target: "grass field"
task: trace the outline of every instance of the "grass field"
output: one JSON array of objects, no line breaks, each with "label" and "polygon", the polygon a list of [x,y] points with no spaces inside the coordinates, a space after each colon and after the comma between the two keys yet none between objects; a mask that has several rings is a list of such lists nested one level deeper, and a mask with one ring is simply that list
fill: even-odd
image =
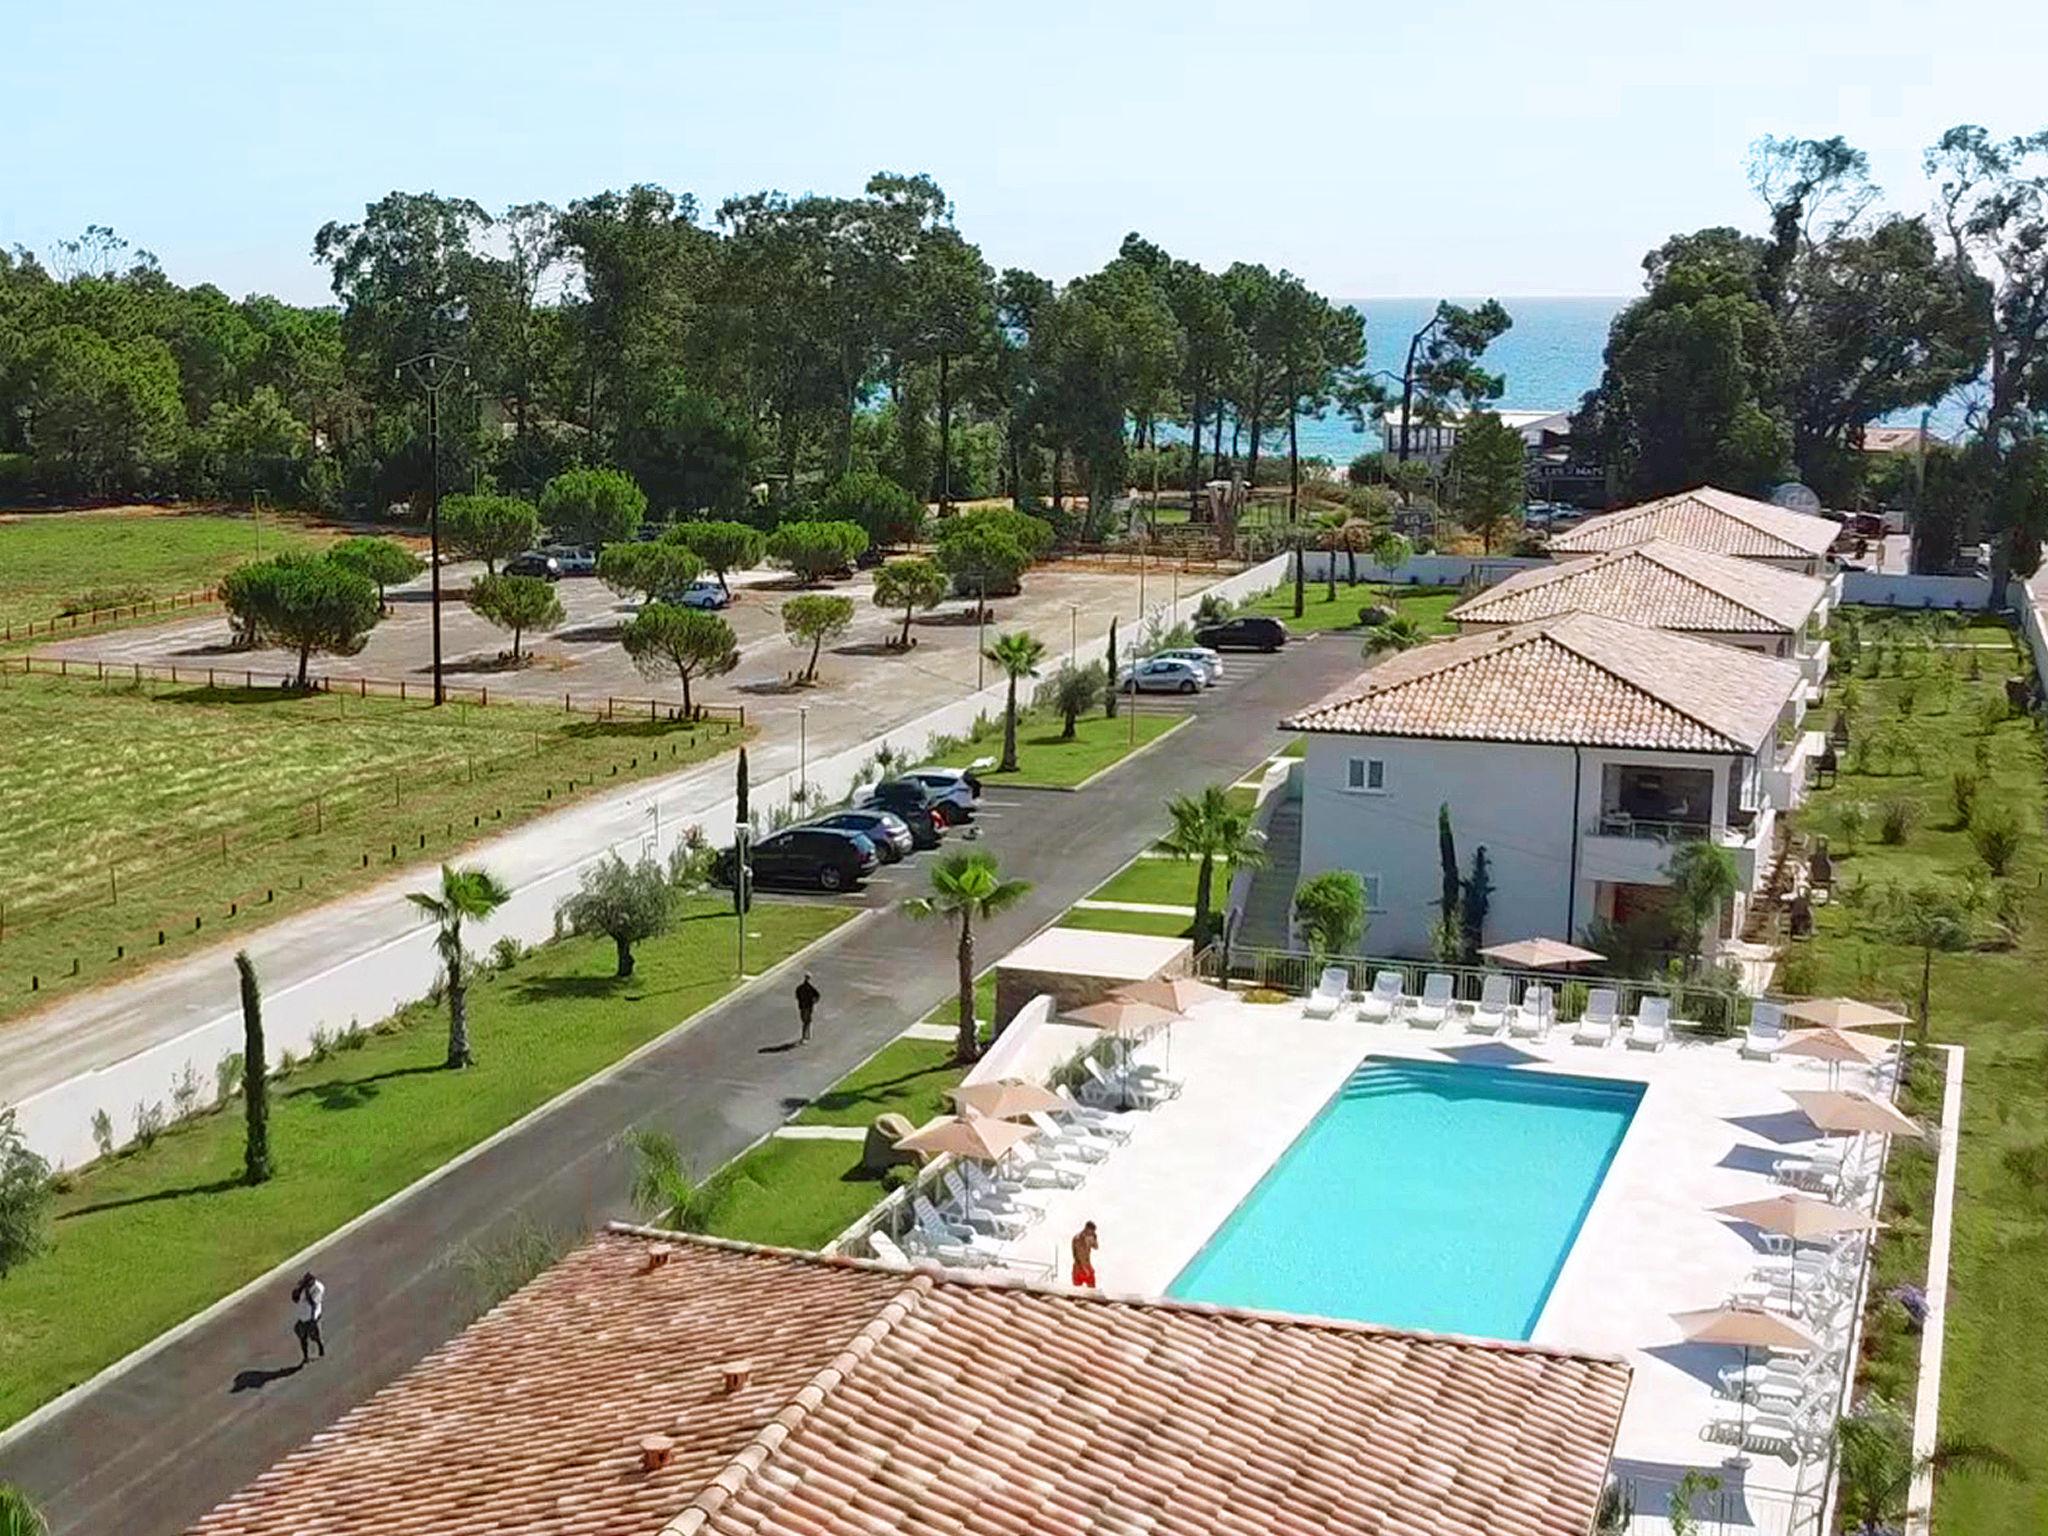
[{"label": "grass field", "polygon": [[295,518],[266,515],[260,525],[246,515],[195,513],[28,514],[0,519],[0,623],[46,620],[68,610],[121,605],[210,587],[230,569],[247,560],[326,541],[328,535]]},{"label": "grass field", "polygon": [[[1089,895],[1096,899],[1190,906],[1194,904],[1199,872],[1198,862],[1147,858],[1138,861]],[[1227,879],[1227,875],[1219,871],[1215,884]],[[1220,898],[1221,890],[1211,894]]]},{"label": "grass field", "polygon": [[[471,1029],[479,1064],[460,1074],[440,1070],[446,1047],[445,1012],[423,1002],[397,1015],[389,1028],[288,1073],[273,1095],[271,1138],[278,1172],[256,1188],[239,1184],[244,1122],[234,1108],[174,1127],[155,1142],[70,1176],[58,1199],[53,1248],[0,1278],[0,1424],[11,1422],[554,1096],[709,1005],[732,989],[733,918],[724,902],[703,897],[692,902],[674,933],[641,945],[635,978],[618,982],[609,940],[568,939],[542,947],[511,969],[478,982],[470,995]],[[850,909],[764,900],[750,914],[749,962],[764,968],[852,918]]]},{"label": "grass field", "polygon": [[[1020,715],[1018,730],[1018,770],[1013,774],[991,769],[982,775],[990,787],[1072,788],[1185,722],[1189,716],[1148,699],[1138,706],[1135,730],[1125,711],[1113,720],[1098,713],[1078,719],[1073,741],[1061,741],[1062,721],[1035,711]],[[936,759],[940,766],[965,766],[980,757],[1001,757],[1002,723],[999,718],[956,749]]]},{"label": "grass field", "polygon": [[1339,577],[1334,604],[1328,598],[1328,587],[1324,582],[1310,581],[1303,590],[1304,606],[1301,618],[1294,617],[1294,591],[1291,581],[1257,597],[1242,610],[1279,618],[1296,634],[1358,628],[1359,608],[1368,604],[1391,605],[1397,613],[1410,617],[1430,636],[1455,634],[1457,626],[1444,616],[1462,598],[1459,589],[1447,587],[1360,584],[1353,588]]},{"label": "grass field", "polygon": [[891,1042],[795,1117],[796,1124],[813,1125],[867,1126],[879,1112],[892,1111],[906,1115],[915,1125],[951,1109],[945,1093],[958,1084],[965,1071],[953,1061],[953,1046],[945,1042],[908,1038]]},{"label": "grass field", "polygon": [[705,1230],[712,1235],[759,1243],[817,1250],[850,1225],[885,1194],[881,1182],[860,1172],[860,1143],[770,1138],[729,1165],[722,1179],[722,1194],[707,1219]]},{"label": "grass field", "polygon": [[111,684],[0,672],[0,713],[7,720],[7,748],[0,763],[0,1018],[74,985],[99,983],[174,952],[334,896],[386,874],[395,862],[450,857],[464,845],[593,789],[684,766],[740,744],[741,732],[643,721],[602,722],[516,705],[433,707],[387,699],[156,684]]},{"label": "grass field", "polygon": [[[1866,640],[1861,667],[1837,666],[1832,702],[1840,708],[1853,669],[1856,706],[1846,770],[1800,814],[1805,827],[1830,835],[1838,898],[1817,911],[1815,939],[1793,947],[1787,963],[1806,968],[1798,989],[1910,1000],[1917,996],[1920,954],[1886,939],[1871,894],[1890,883],[1938,879],[1975,885],[1979,928],[1991,927],[1998,892],[1952,806],[1951,774],[1988,760],[1978,804],[2011,806],[2029,832],[2026,846],[2007,882],[2018,920],[2017,943],[1933,957],[1932,1036],[1965,1045],[1967,1055],[1941,1421],[1942,1436],[1997,1445],[2035,1473],[2023,1484],[1962,1471],[1937,1482],[1936,1529],[1979,1536],[2033,1536],[2048,1524],[2048,1402],[2040,1393],[2040,1342],[2048,1333],[2048,1079],[2042,977],[2048,970],[2048,891],[2044,891],[2041,831],[2048,801],[2039,725],[2023,718],[1990,725],[1983,711],[2004,677],[2024,665],[2009,645],[1975,650],[1983,679],[1967,678],[1969,650],[1949,650],[1930,678],[1927,654],[1907,647],[1885,657],[1879,676],[1869,674],[1878,648]],[[1843,809],[1853,803],[1876,813],[1891,800],[1910,806],[1912,823],[1902,843],[1885,844],[1874,830],[1849,836]],[[1905,1210],[1887,1213],[1910,1224],[1924,1221],[1928,1175],[1924,1158],[1903,1167]],[[1910,1367],[1881,1336],[1871,1380],[1897,1391]],[[1973,629],[1959,638],[1967,645],[1992,638]],[[1910,1252],[1910,1225],[1893,1246]]]}]

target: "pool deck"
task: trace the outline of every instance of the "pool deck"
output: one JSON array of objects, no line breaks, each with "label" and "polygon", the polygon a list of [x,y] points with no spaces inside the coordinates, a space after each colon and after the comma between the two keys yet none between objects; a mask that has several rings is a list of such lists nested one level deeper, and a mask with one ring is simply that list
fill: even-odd
[{"label": "pool deck", "polygon": [[1801,1486],[1799,1471],[1781,1459],[1759,1455],[1743,1475],[1721,1466],[1728,1449],[1702,1440],[1701,1429],[1721,1403],[1711,1391],[1717,1370],[1738,1361],[1735,1351],[1681,1344],[1671,1313],[1717,1305],[1759,1258],[1749,1232],[1713,1214],[1711,1208],[1780,1191],[1770,1161],[1815,1138],[1783,1090],[1827,1085],[1827,1068],[1819,1063],[1744,1061],[1731,1042],[1676,1042],[1657,1052],[1575,1046],[1559,1031],[1546,1042],[1493,1040],[1456,1031],[1303,1019],[1300,1004],[1254,1005],[1232,1001],[1209,1004],[1146,1045],[1141,1055],[1185,1084],[1178,1099],[1132,1117],[1133,1139],[1093,1169],[1080,1189],[1046,1192],[1047,1218],[1004,1247],[1017,1262],[1066,1277],[1065,1242],[1088,1219],[1099,1224],[1098,1274],[1106,1291],[1159,1296],[1363,1059],[1372,1056],[1507,1067],[1640,1083],[1646,1090],[1530,1338],[1536,1344],[1620,1354],[1636,1371],[1616,1450],[1616,1472],[1655,1487],[1696,1466],[1721,1477],[1740,1505],[1748,1492],[1757,1528],[1777,1526],[1768,1510]]}]

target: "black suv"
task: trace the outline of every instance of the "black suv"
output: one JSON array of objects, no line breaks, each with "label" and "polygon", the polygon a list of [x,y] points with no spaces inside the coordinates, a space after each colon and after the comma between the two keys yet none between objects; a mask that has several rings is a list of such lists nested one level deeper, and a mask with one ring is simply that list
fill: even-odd
[{"label": "black suv", "polygon": [[518,555],[504,563],[504,572],[509,575],[538,577],[551,582],[559,580],[563,573],[561,563],[554,557],[540,551],[529,550]]},{"label": "black suv", "polygon": [[1261,615],[1241,615],[1199,627],[1195,633],[1196,643],[1217,650],[1233,649],[1272,652],[1279,651],[1288,639],[1288,630],[1279,619]]},{"label": "black suv", "polygon": [[[837,891],[852,887],[874,871],[879,861],[873,844],[860,834],[844,830],[802,825],[774,833],[753,844],[749,859],[754,884],[761,886],[790,885]],[[712,873],[715,881],[729,887],[734,881],[734,853],[731,847],[721,851]]]},{"label": "black suv", "polygon": [[915,848],[925,850],[938,847],[948,819],[939,800],[927,786],[913,779],[900,778],[879,781],[862,801],[862,807],[885,810],[902,819],[910,828]]}]

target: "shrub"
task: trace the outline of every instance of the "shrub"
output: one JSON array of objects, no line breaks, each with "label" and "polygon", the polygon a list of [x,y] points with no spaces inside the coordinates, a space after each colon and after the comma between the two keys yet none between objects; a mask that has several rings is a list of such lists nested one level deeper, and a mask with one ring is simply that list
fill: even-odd
[{"label": "shrub", "polygon": [[1853,852],[1868,829],[1868,812],[1862,801],[1843,801],[1837,808],[1835,818],[1837,835],[1845,851]]},{"label": "shrub", "polygon": [[190,1117],[198,1108],[201,1091],[201,1082],[193,1064],[188,1060],[179,1074],[174,1078],[171,1093],[174,1119],[182,1120]]},{"label": "shrub", "polygon": [[1971,824],[1982,783],[1981,775],[1972,769],[1957,769],[1950,776],[1950,798],[1955,813],[1956,823],[1959,827],[1966,827]]},{"label": "shrub", "polygon": [[242,1052],[234,1051],[223,1055],[216,1065],[215,1074],[215,1105],[223,1104],[236,1095],[240,1090],[246,1070],[245,1059]]},{"label": "shrub", "polygon": [[515,937],[507,935],[499,938],[491,948],[491,960],[494,968],[501,972],[511,969],[525,957],[525,946]]},{"label": "shrub", "polygon": [[0,1276],[4,1276],[14,1265],[43,1251],[49,1244],[49,1209],[53,1193],[48,1162],[30,1149],[16,1126],[15,1110],[0,1111]]},{"label": "shrub", "polygon": [[2004,693],[1994,690],[1985,695],[1979,707],[1978,725],[1980,733],[1988,736],[1994,733],[2009,717],[2011,711]]},{"label": "shrub", "polygon": [[135,1143],[143,1149],[151,1147],[163,1131],[166,1120],[164,1108],[160,1101],[145,1103],[138,1101],[134,1109]]},{"label": "shrub", "polygon": [[1881,802],[1878,813],[1879,837],[1884,844],[1897,846],[1904,844],[1911,829],[1918,819],[1918,807],[1910,800],[1894,796]]},{"label": "shrub", "polygon": [[2020,817],[2011,807],[2000,805],[1986,808],[1971,827],[1972,841],[1980,858],[1993,876],[2003,876],[2008,873],[2023,844],[2025,835]]},{"label": "shrub", "polygon": [[113,1154],[113,1127],[110,1115],[103,1107],[95,1111],[90,1122],[92,1136],[100,1156],[105,1158]]}]

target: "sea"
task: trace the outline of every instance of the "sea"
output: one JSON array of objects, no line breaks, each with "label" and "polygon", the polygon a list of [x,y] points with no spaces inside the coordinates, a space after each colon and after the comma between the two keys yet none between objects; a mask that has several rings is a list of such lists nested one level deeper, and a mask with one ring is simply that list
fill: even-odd
[{"label": "sea", "polygon": [[[1599,383],[1610,323],[1632,297],[1502,297],[1500,301],[1512,318],[1512,326],[1487,349],[1481,364],[1506,380],[1497,408],[1520,410],[1577,409],[1584,395]],[[1348,299],[1366,318],[1367,369],[1401,373],[1409,338],[1430,318],[1438,301],[1433,298]],[[1324,458],[1340,468],[1359,453],[1380,446],[1376,430],[1368,436],[1342,416],[1331,415],[1301,422],[1299,433],[1302,455]],[[1936,432],[1955,437],[1963,430],[1964,416],[1959,393],[1935,410],[1931,424]],[[1890,425],[1917,425],[1921,415],[1916,409],[1885,418]],[[1464,298],[1451,301],[1473,305],[1478,299]]]}]

